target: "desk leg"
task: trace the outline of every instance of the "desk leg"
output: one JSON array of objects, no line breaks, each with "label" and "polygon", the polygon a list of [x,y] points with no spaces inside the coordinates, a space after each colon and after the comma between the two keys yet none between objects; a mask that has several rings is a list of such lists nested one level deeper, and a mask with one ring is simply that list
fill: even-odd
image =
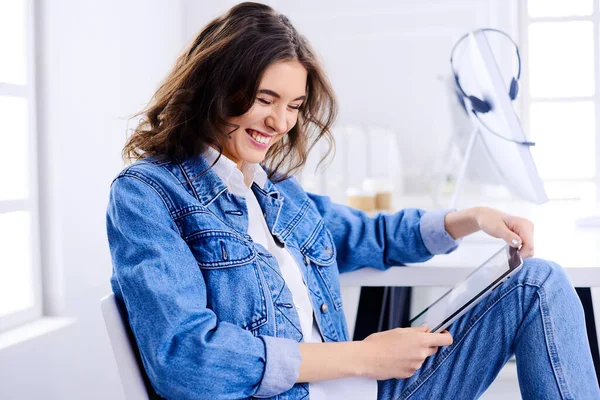
[{"label": "desk leg", "polygon": [[407,326],[409,319],[411,292],[413,288],[407,287],[361,287],[360,299],[356,316],[356,323],[352,336],[354,340],[361,340],[373,333],[383,330],[383,331],[403,326]]},{"label": "desk leg", "polygon": [[[599,344],[597,330],[598,316],[594,314],[594,300],[592,297],[592,290],[589,288],[575,288],[583,306],[585,317],[587,333],[597,377],[599,384],[600,382],[600,361]],[[597,305],[596,310],[597,315],[599,307]]]}]

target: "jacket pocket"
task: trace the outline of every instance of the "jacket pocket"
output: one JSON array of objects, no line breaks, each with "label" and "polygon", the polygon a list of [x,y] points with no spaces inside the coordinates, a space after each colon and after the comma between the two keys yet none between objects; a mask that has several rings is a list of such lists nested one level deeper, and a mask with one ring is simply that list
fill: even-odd
[{"label": "jacket pocket", "polygon": [[200,268],[212,269],[215,268],[226,268],[240,266],[252,262],[256,257],[256,252],[253,247],[246,242],[237,235],[233,233],[222,231],[211,230],[209,231],[202,231],[192,235],[187,238],[188,244],[199,250],[194,254]]},{"label": "jacket pocket", "polygon": [[199,232],[187,237],[187,242],[196,259],[206,284],[207,307],[214,311],[219,321],[229,322],[250,331],[254,331],[267,322],[267,306],[264,286],[260,278],[256,259],[257,255],[254,247],[236,234],[231,232],[210,230]]},{"label": "jacket pocket", "polygon": [[325,226],[322,220],[318,222],[317,226],[313,232],[299,250],[314,263],[321,266],[328,266],[333,264],[336,260],[336,251],[332,236]]}]

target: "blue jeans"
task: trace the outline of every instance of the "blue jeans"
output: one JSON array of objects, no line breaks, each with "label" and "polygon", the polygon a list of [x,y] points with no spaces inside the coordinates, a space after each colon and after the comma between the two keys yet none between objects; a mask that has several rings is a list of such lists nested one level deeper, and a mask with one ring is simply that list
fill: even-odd
[{"label": "blue jeans", "polygon": [[521,271],[502,285],[475,307],[452,324],[449,329],[455,341],[451,346],[440,348],[437,353],[425,360],[421,368],[410,378],[379,381],[379,399],[475,399],[481,396],[490,385],[506,362],[515,354],[521,395],[525,399],[600,399],[600,391],[595,373],[586,332],[582,306],[564,270],[557,264],[539,259],[526,259]]}]

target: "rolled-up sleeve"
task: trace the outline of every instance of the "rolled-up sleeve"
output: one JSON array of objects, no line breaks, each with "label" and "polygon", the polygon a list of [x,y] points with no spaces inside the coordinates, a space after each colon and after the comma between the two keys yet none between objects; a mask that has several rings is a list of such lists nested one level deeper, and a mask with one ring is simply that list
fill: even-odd
[{"label": "rolled-up sleeve", "polygon": [[422,215],[420,222],[420,231],[423,242],[431,254],[447,254],[455,250],[459,245],[462,239],[455,240],[445,229],[445,217],[447,213],[454,210],[439,210],[435,211],[429,211]]},{"label": "rolled-up sleeve", "polygon": [[143,364],[152,385],[158,394],[170,399],[245,398],[253,396],[272,396],[284,392],[293,386],[298,376],[300,361],[299,343],[290,339],[255,336],[251,332],[231,323],[217,320],[216,314],[207,307],[207,288],[196,260],[169,213],[169,201],[161,194],[158,186],[137,176],[122,175],[113,182],[107,212],[107,233],[118,290],[126,307],[129,323],[138,346]]},{"label": "rolled-up sleeve", "polygon": [[259,336],[265,342],[266,358],[265,372],[263,378],[255,397],[271,397],[281,393],[287,390],[294,385],[299,376],[299,368],[301,361],[301,356],[298,343],[288,339],[279,338],[267,336]]}]

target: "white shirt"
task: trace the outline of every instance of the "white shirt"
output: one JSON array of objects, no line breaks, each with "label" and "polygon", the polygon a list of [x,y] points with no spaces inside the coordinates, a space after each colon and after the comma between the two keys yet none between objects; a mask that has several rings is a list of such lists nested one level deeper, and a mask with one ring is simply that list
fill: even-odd
[{"label": "white shirt", "polygon": [[[304,281],[300,268],[288,249],[277,246],[269,229],[260,206],[253,192],[250,188],[253,181],[263,188],[268,177],[258,163],[249,163],[243,162],[241,172],[234,162],[222,155],[213,168],[214,172],[219,176],[228,187],[229,191],[236,195],[245,197],[248,211],[248,233],[254,242],[261,244],[276,258],[286,284],[291,291],[294,303],[299,316],[301,327],[305,342],[323,342],[317,323],[314,318],[313,309],[307,287]],[[341,379],[308,383],[311,400],[330,400],[354,398],[377,400],[377,381],[371,379],[351,377]],[[210,146],[203,155],[211,165],[220,153]]]}]

